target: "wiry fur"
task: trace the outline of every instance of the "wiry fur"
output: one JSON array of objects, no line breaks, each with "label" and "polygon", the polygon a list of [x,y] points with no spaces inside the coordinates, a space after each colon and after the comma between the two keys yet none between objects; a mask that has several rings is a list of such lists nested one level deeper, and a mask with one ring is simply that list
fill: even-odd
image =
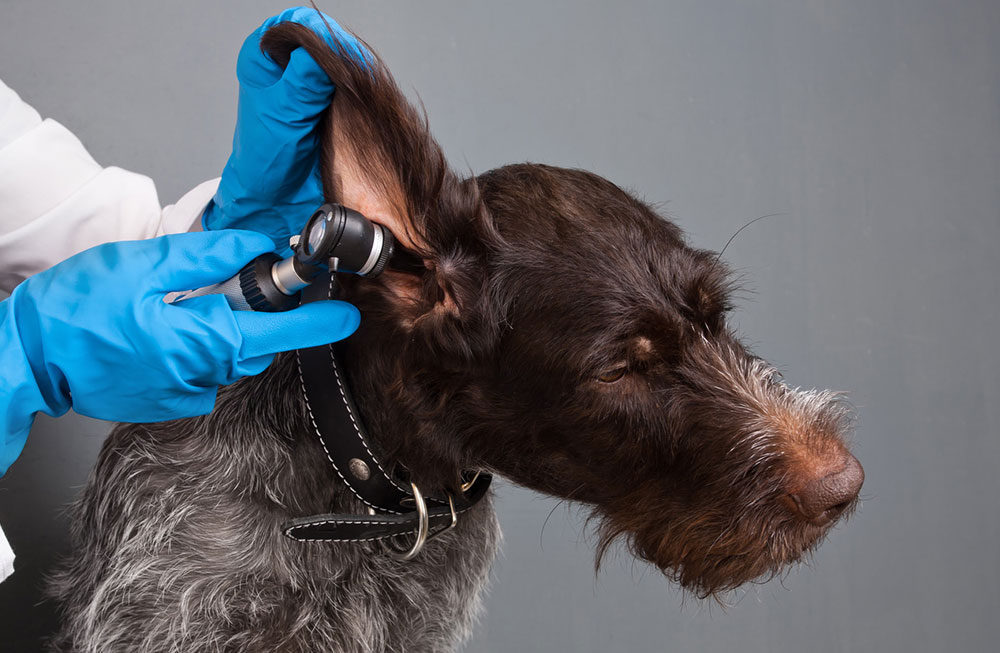
[{"label": "wiry fur", "polygon": [[[853,460],[844,446],[845,410],[834,394],[796,391],[779,382],[771,367],[748,352],[726,326],[730,276],[715,254],[687,246],[679,229],[617,186],[585,171],[519,163],[463,180],[450,171],[423,118],[405,100],[377,57],[361,66],[341,57],[310,30],[286,23],[267,32],[262,45],[281,63],[295,47],[305,47],[338,87],[322,133],[325,194],[385,220],[425,260],[426,271],[391,271],[374,280],[344,279],[346,297],[362,310],[363,326],[348,342],[347,371],[363,416],[386,460],[405,466],[416,483],[427,490],[456,488],[462,469],[487,469],[539,491],[589,505],[601,535],[599,556],[620,536],[640,556],[692,591],[707,596],[776,573],[814,548],[839,514],[850,509],[853,494],[820,515],[804,518],[789,498]],[[497,545],[498,531],[488,500],[461,518],[457,530],[431,543],[415,561],[403,564],[385,555],[384,544],[299,543],[284,538],[277,527],[288,518],[322,512],[362,510],[336,478],[307,426],[293,359],[283,355],[267,373],[223,390],[212,416],[164,424],[119,426],[112,434],[77,509],[74,555],[54,584],[67,618],[57,646],[64,651],[437,651],[451,649],[466,633]]]},{"label": "wiry fur", "polygon": [[488,499],[464,515],[454,531],[433,540],[415,562],[403,563],[388,555],[385,543],[346,544],[300,543],[282,536],[279,527],[289,517],[333,511],[364,513],[364,508],[336,478],[314,437],[310,437],[293,357],[284,356],[262,375],[222,390],[213,415],[166,424],[122,425],[113,430],[76,512],[74,534],[77,545],[70,563],[54,580],[54,588],[66,606],[66,618],[56,649],[83,653],[241,651],[450,651],[469,633],[498,543],[499,529]]}]

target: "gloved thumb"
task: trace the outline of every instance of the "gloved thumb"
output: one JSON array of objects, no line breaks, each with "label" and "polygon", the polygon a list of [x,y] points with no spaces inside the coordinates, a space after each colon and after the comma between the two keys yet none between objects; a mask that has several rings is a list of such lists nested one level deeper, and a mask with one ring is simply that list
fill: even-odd
[{"label": "gloved thumb", "polygon": [[235,311],[234,315],[238,328],[242,334],[243,340],[239,355],[241,361],[272,355],[279,352],[322,345],[346,338],[354,332],[360,323],[360,312],[352,305],[343,301],[326,300],[306,304],[289,311],[272,313],[251,311]]}]

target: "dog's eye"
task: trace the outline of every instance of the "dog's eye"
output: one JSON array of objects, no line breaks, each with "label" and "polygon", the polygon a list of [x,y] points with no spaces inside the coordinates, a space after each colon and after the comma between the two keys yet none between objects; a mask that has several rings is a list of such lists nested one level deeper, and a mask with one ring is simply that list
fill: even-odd
[{"label": "dog's eye", "polygon": [[596,378],[603,383],[613,383],[623,378],[628,370],[627,366],[621,366],[605,371]]}]

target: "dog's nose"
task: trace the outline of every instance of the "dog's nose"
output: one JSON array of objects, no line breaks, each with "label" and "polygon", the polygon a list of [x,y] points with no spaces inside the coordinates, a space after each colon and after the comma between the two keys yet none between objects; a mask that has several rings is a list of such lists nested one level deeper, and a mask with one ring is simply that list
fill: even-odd
[{"label": "dog's nose", "polygon": [[856,499],[864,481],[864,471],[858,460],[849,453],[845,453],[845,463],[841,469],[809,482],[800,490],[788,495],[791,501],[787,502],[796,514],[803,519],[818,525],[826,524],[836,519]]}]

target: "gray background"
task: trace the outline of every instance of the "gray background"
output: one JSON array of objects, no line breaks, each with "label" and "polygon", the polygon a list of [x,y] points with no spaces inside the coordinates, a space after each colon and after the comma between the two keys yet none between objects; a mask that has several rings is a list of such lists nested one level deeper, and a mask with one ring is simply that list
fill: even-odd
[{"label": "gray background", "polygon": [[[747,339],[795,384],[848,389],[860,415],[855,451],[867,470],[863,507],[851,521],[838,527],[810,565],[737,595],[728,609],[687,599],[654,571],[622,554],[595,577],[591,549],[579,513],[559,507],[542,526],[555,501],[503,484],[498,505],[507,537],[482,619],[468,651],[995,651],[1000,633],[1000,535],[998,501],[1000,348],[994,343],[1000,316],[1000,5],[995,0],[687,2],[517,2],[323,3],[323,8],[373,43],[405,88],[419,90],[437,135],[455,165],[481,171],[506,162],[529,160],[592,169],[666,207],[698,246],[718,249],[746,220],[779,211],[738,236],[726,255],[753,288],[734,315]],[[0,76],[42,112],[76,131],[99,161],[150,174],[166,203],[221,170],[229,151],[235,108],[234,61],[243,38],[283,2],[46,2],[0,2]],[[0,519],[20,555],[17,575],[0,586],[0,649],[25,652],[52,621],[46,608],[36,606],[38,580],[66,539],[64,505],[84,481],[107,427],[103,423],[72,417],[38,421],[23,457],[0,482]]]}]

